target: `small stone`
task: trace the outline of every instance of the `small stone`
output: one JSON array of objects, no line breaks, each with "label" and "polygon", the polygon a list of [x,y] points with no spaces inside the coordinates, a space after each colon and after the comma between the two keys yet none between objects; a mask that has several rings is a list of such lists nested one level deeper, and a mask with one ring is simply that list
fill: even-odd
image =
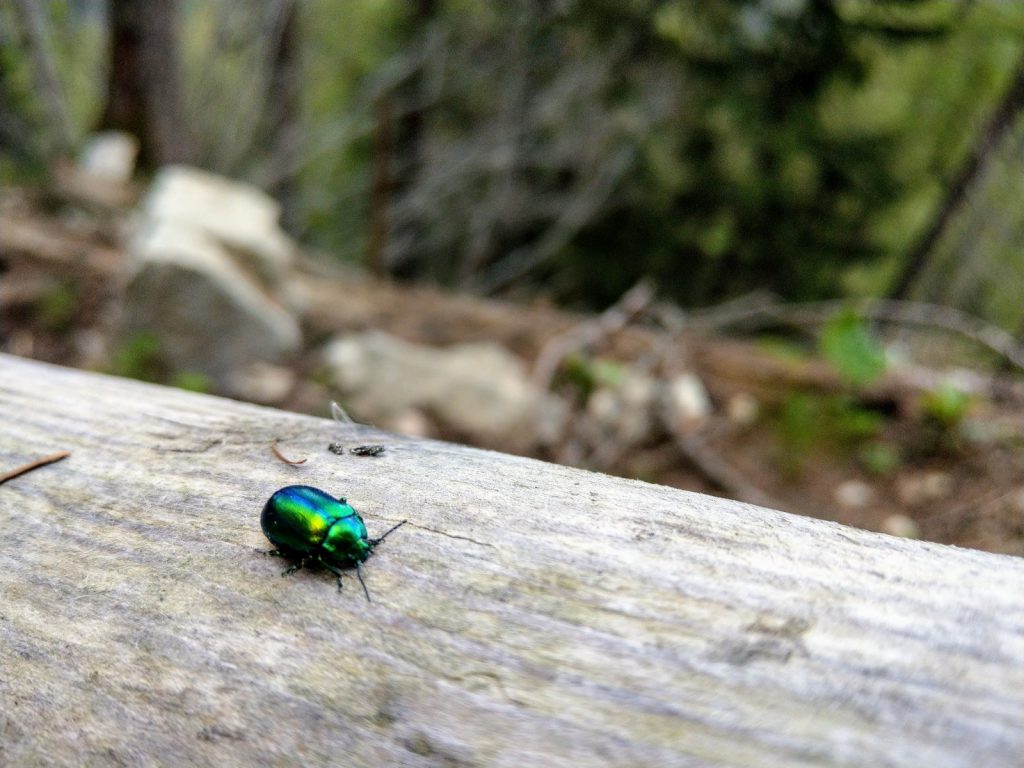
[{"label": "small stone", "polygon": [[107,334],[96,328],[84,328],[74,332],[73,341],[78,359],[78,366],[87,369],[100,369],[107,365],[109,360],[109,340]]},{"label": "small stone", "polygon": [[428,437],[434,433],[433,426],[428,418],[419,409],[409,408],[384,419],[383,426],[399,434],[417,437]]},{"label": "small stone", "polygon": [[296,381],[296,374],[291,368],[257,361],[231,376],[228,386],[229,392],[240,399],[263,404],[270,404],[282,401],[292,389]]},{"label": "small stone", "polygon": [[875,492],[873,487],[867,483],[859,480],[848,480],[839,485],[834,492],[834,498],[841,507],[848,509],[862,509],[868,506],[875,498]]},{"label": "small stone", "polygon": [[916,507],[950,497],[955,492],[955,481],[950,474],[940,471],[928,471],[904,476],[899,479],[896,486],[896,495],[903,506]]},{"label": "small stone", "polygon": [[381,455],[385,452],[386,448],[384,445],[374,444],[376,445],[362,445],[351,448],[349,452],[354,455],[365,457],[376,457]]},{"label": "small stone", "polygon": [[674,431],[692,431],[707,419],[712,411],[711,400],[701,380],[694,374],[689,372],[673,378],[666,385],[663,399],[665,416],[670,429]]},{"label": "small stone", "polygon": [[893,514],[885,518],[881,525],[882,532],[895,536],[906,538],[918,539],[921,535],[920,529],[917,523],[909,517],[901,514]]},{"label": "small stone", "polygon": [[744,427],[753,425],[757,420],[760,414],[760,402],[752,395],[745,392],[739,392],[728,399],[726,406],[726,415],[730,422],[737,426]]},{"label": "small stone", "polygon": [[79,164],[82,170],[91,176],[106,181],[124,183],[130,181],[134,172],[139,146],[138,140],[130,134],[122,131],[105,131],[93,135],[88,140],[79,159]]},{"label": "small stone", "polygon": [[1008,498],[1011,508],[1018,514],[1024,515],[1024,488],[1020,488],[1015,491],[1011,492]]},{"label": "small stone", "polygon": [[586,409],[589,416],[595,421],[601,424],[611,425],[616,422],[620,414],[620,408],[617,396],[611,388],[602,387],[592,392],[587,400]]},{"label": "small stone", "polygon": [[619,442],[633,445],[643,442],[651,436],[655,428],[654,411],[658,393],[658,383],[650,377],[627,373],[617,385],[598,388],[588,398],[587,411],[594,423],[604,435]]}]

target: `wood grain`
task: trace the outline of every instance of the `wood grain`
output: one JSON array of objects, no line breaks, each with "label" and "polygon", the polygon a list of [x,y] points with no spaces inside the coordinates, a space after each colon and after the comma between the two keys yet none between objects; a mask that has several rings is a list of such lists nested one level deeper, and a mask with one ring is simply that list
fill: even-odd
[{"label": "wood grain", "polygon": [[[1024,562],[1009,557],[903,540],[672,489],[437,442],[421,441],[214,398],[0,356],[0,471],[64,449],[73,456],[0,486],[0,765],[666,766],[1021,766],[1024,753]],[[411,521],[377,549],[364,571],[375,602],[368,605],[353,578],[339,595],[329,573],[304,571],[282,580],[282,562],[256,551],[270,548],[259,530],[258,513],[272,491],[296,482],[348,496],[376,535],[403,517]],[[386,445],[379,458],[330,453],[332,443]],[[286,466],[269,451],[275,438],[286,456],[311,457],[304,466]]]}]

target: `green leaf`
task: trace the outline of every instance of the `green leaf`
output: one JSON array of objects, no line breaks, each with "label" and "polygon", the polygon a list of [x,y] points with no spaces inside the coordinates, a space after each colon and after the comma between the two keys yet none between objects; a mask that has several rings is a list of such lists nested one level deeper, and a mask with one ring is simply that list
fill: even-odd
[{"label": "green leaf", "polygon": [[927,416],[946,429],[952,429],[958,426],[964,419],[970,406],[970,397],[951,384],[947,382],[935,390],[926,394],[922,399],[923,408]]},{"label": "green leaf", "polygon": [[836,370],[845,382],[855,387],[864,387],[874,382],[885,372],[886,362],[883,347],[871,333],[863,319],[854,310],[843,310],[832,317],[825,326],[820,341],[820,349],[822,354]]}]

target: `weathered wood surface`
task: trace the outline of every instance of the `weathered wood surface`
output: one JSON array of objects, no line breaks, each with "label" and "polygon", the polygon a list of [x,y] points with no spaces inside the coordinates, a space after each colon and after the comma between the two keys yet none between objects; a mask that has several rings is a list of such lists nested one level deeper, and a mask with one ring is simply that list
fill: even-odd
[{"label": "weathered wood surface", "polygon": [[[1024,764],[1024,561],[883,536],[727,501],[458,446],[411,440],[327,421],[0,356],[0,471],[65,448],[73,456],[0,485],[0,765],[687,766],[1019,766]],[[376,602],[368,605],[353,578],[339,595],[328,573],[304,571],[282,580],[282,562],[255,551],[268,548],[257,523],[263,501],[279,486],[302,482],[345,495],[363,512],[372,534],[405,517],[411,521],[383,544],[364,570]],[[335,456],[328,442],[387,444],[382,457]],[[312,458],[302,468],[282,464],[268,449],[277,437],[286,456]]]}]

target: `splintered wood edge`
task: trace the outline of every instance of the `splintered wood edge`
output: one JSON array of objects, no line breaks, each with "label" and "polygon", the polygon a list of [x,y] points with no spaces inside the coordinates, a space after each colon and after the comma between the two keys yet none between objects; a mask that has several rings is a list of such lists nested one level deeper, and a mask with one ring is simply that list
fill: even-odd
[{"label": "splintered wood edge", "polygon": [[[706,496],[455,445],[412,439],[217,398],[0,356],[0,473],[61,450],[74,455],[0,486],[0,761],[12,764],[187,764],[820,766],[1011,766],[1024,749],[1024,564],[1018,559],[880,535]],[[258,525],[259,510],[272,491],[287,484],[310,484],[348,499],[363,514],[372,537],[405,517],[411,521],[381,545],[363,569],[375,603],[367,604],[354,578],[339,595],[328,573],[304,570],[284,580]],[[330,453],[330,443],[385,445],[377,458]],[[285,456],[309,457],[302,467],[285,464],[270,451],[275,441]]]}]

